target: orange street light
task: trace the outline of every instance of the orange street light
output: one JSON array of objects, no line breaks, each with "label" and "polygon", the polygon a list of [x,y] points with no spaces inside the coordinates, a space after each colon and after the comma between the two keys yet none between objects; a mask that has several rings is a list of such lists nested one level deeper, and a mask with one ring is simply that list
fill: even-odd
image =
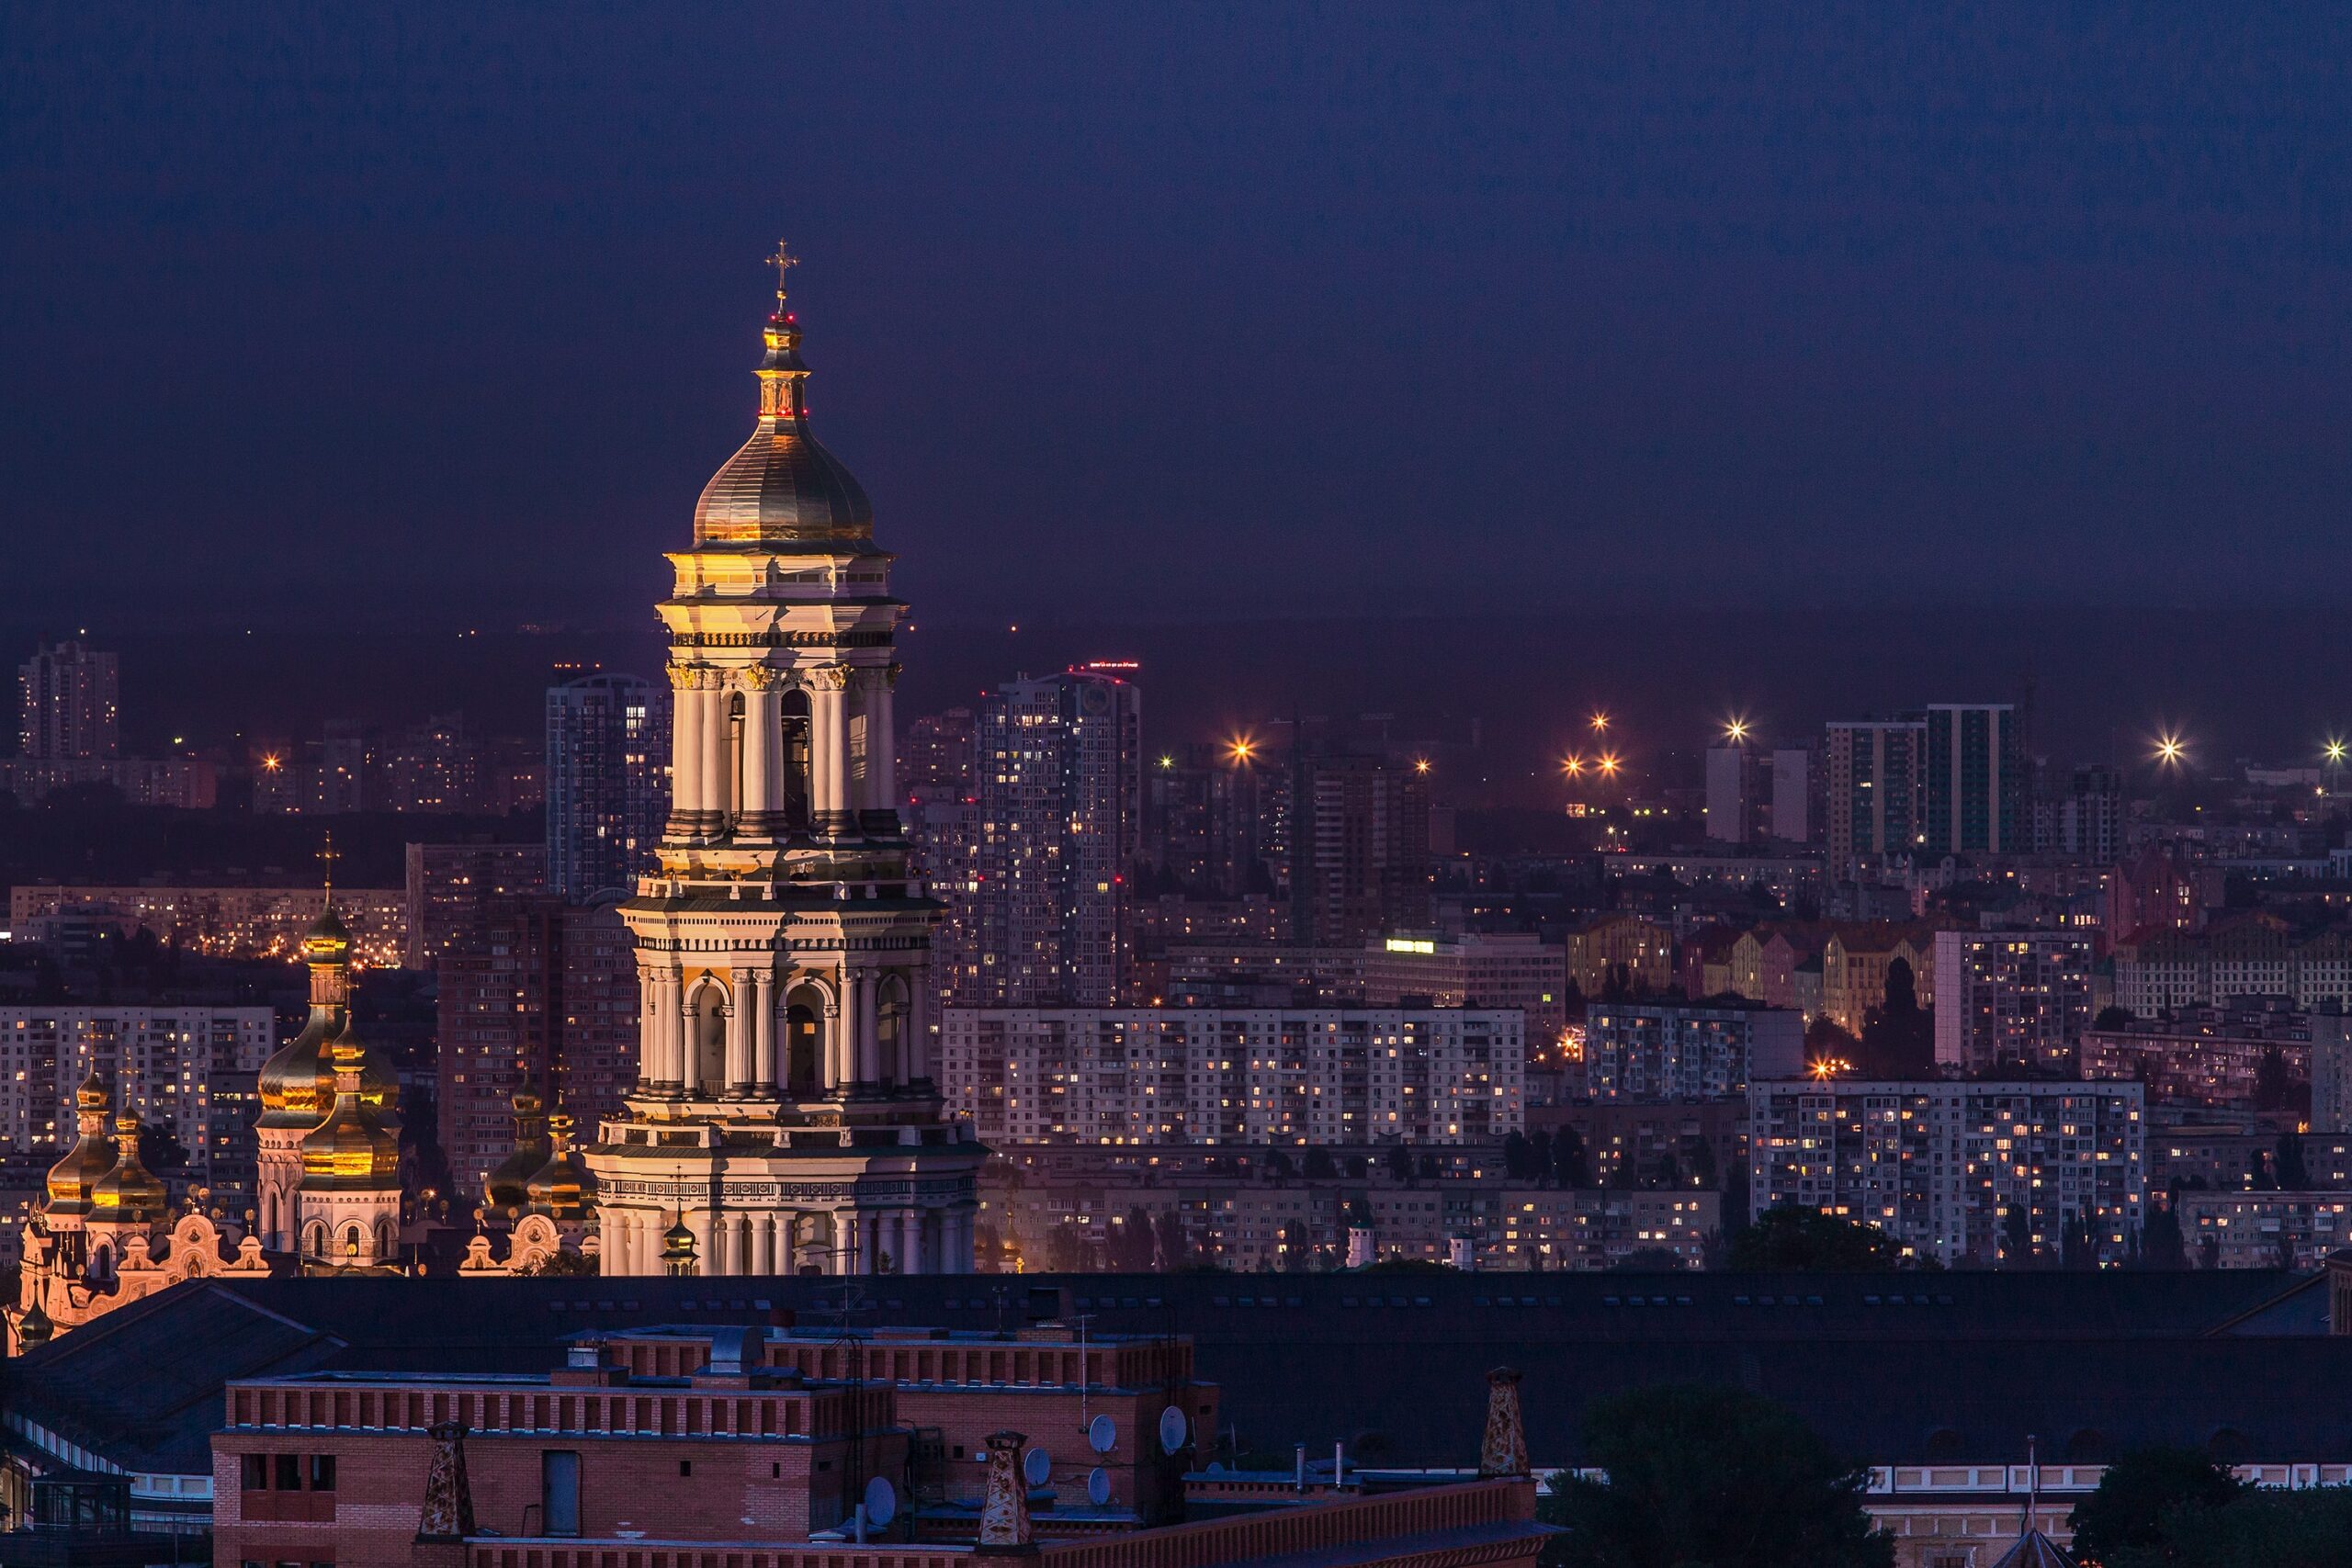
[{"label": "orange street light", "polygon": [[1572,753],[1562,761],[1561,766],[1564,773],[1571,777],[1581,777],[1586,768],[1586,764],[1580,755]]},{"label": "orange street light", "polygon": [[2154,748],[2154,758],[2161,764],[2166,766],[2178,766],[2185,755],[2185,741],[2177,734],[2167,733],[2159,736]]},{"label": "orange street light", "polygon": [[1735,744],[1743,743],[1748,735],[1748,727],[1744,717],[1735,716],[1725,723],[1724,737]]},{"label": "orange street light", "polygon": [[1605,735],[1611,722],[1611,716],[1604,711],[1596,711],[1591,716],[1590,727],[1598,735]]},{"label": "orange street light", "polygon": [[1615,753],[1610,752],[1603,752],[1599,760],[1600,770],[1604,777],[1613,778],[1619,770],[1621,762]]},{"label": "orange street light", "polygon": [[1426,758],[1418,758],[1414,761],[1413,767],[1417,774],[1428,774],[1431,769],[1431,764],[1430,760]]}]

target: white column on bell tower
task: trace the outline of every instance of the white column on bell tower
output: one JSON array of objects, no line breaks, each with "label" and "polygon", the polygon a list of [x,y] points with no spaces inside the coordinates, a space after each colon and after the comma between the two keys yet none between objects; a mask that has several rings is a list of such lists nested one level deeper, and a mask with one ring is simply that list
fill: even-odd
[{"label": "white column on bell tower", "polygon": [[732,695],[718,671],[705,671],[704,688],[699,694],[703,700],[702,737],[703,742],[702,784],[707,836],[718,837],[728,831],[728,819],[737,807],[733,764],[733,728],[729,716]]},{"label": "white column on bell tower", "polygon": [[866,733],[867,807],[876,810],[893,810],[897,804],[895,761],[894,689],[900,667],[895,664],[871,672],[868,693]]},{"label": "white column on bell tower", "polygon": [[812,671],[812,779],[820,800],[816,816],[820,824],[838,825],[844,815],[853,811],[848,786],[849,725],[847,698],[848,669],[842,665],[826,665]]},{"label": "white column on bell tower", "polygon": [[702,723],[704,711],[700,687],[701,671],[674,664],[669,669],[673,688],[673,733],[672,834],[691,834],[698,830],[704,805]]},{"label": "white column on bell tower", "polygon": [[765,837],[773,834],[780,824],[781,764],[779,718],[774,672],[756,666],[742,672],[744,712],[741,768],[742,790],[738,831],[744,836]]}]

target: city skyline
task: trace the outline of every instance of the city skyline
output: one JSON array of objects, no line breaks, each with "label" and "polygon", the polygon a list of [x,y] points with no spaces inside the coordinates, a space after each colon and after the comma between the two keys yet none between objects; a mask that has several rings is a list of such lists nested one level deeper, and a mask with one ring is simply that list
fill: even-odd
[{"label": "city skyline", "polygon": [[2352,1562],[2352,1438],[2326,1395],[2352,1378],[2352,685],[2328,597],[2346,447],[2351,23],[2313,10],[2252,17],[1583,8],[1101,10],[1041,3],[986,11],[292,13],[36,12],[0,39],[0,492],[20,516],[0,598],[17,721],[0,771],[1,1560],[375,1568],[1038,1563],[1539,1568],[2138,1568]]}]

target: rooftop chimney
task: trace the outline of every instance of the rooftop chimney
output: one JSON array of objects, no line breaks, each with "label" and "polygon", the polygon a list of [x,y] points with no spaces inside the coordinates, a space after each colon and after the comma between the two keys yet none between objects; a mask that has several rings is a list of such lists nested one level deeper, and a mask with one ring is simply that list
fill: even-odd
[{"label": "rooftop chimney", "polygon": [[435,1423],[427,1429],[434,1444],[425,1483],[425,1495],[415,1541],[422,1544],[456,1542],[475,1534],[475,1521],[463,1446],[467,1427],[459,1421]]},{"label": "rooftop chimney", "polygon": [[988,1436],[986,1490],[975,1550],[988,1555],[1035,1555],[1037,1551],[1028,1509],[1026,1484],[1022,1463],[1025,1435],[1012,1431],[1000,1431]]},{"label": "rooftop chimney", "polygon": [[1498,1367],[1487,1373],[1488,1394],[1487,1410],[1479,1463],[1480,1478],[1527,1478],[1530,1471],[1519,1392],[1521,1374],[1515,1369]]}]

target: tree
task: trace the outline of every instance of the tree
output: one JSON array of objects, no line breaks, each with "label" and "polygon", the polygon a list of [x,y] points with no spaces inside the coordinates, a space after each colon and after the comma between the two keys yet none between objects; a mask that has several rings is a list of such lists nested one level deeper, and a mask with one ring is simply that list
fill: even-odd
[{"label": "tree", "polygon": [[2141,1238],[2141,1268],[2154,1270],[2181,1270],[2189,1267],[2177,1211],[2180,1186],[2177,1179],[2164,1197],[2151,1207]]},{"label": "tree", "polygon": [[2086,1213],[2078,1213],[2062,1220],[2061,1241],[2061,1267],[2068,1270],[2094,1270],[2099,1266],[2096,1240],[2091,1222]]},{"label": "tree", "polygon": [[1781,1203],[1772,1208],[1729,1239],[1728,1268],[1740,1272],[1788,1271],[1890,1272],[1901,1267],[1900,1248],[1883,1230],[1798,1204]]},{"label": "tree", "polygon": [[1585,1415],[1585,1462],[1607,1473],[1606,1482],[1568,1479],[1538,1504],[1539,1518],[1566,1528],[1544,1552],[1547,1568],[1666,1568],[1678,1564],[1738,1564],[1742,1568],[1890,1568],[1893,1541],[1875,1532],[1861,1502],[1869,1472],[1833,1454],[1816,1433],[1782,1407],[1745,1390],[1671,1385],[1632,1390],[1594,1403]]},{"label": "tree", "polygon": [[2129,1010],[2111,1004],[2100,1010],[2094,1021],[2094,1028],[2103,1031],[2127,1029],[2134,1021],[2134,1016]]},{"label": "tree", "polygon": [[1442,1171],[1440,1157],[1436,1153],[1425,1151],[1419,1156],[1418,1172],[1421,1179],[1433,1180],[1441,1178]]},{"label": "tree", "polygon": [[1111,1228],[1110,1268],[1118,1272],[1149,1272],[1154,1266],[1155,1244],[1152,1216],[1140,1206],[1130,1207],[1122,1224]]},{"label": "tree", "polygon": [[1507,1134],[1503,1144],[1502,1155],[1506,1176],[1512,1180],[1525,1180],[1529,1176],[1532,1163],[1529,1141],[1521,1131],[1514,1129]]},{"label": "tree", "polygon": [[1304,1223],[1295,1220],[1284,1224],[1281,1232],[1282,1268],[1284,1271],[1293,1272],[1304,1271],[1308,1268],[1313,1248],[1312,1240]]},{"label": "tree", "polygon": [[2164,1540],[2182,1510],[2212,1510],[2233,1502],[2245,1488],[2223,1464],[2197,1450],[2169,1447],[2148,1447],[2127,1451],[2107,1469],[2095,1491],[2073,1509],[2070,1518],[2077,1556],[2104,1562],[2123,1550],[2155,1546]]},{"label": "tree", "polygon": [[1860,1046],[1859,1065],[1865,1077],[1900,1080],[1928,1078],[1935,1077],[1933,1014],[1917,1005],[1916,977],[1907,960],[1898,957],[1889,963],[1885,978],[1883,1005],[1866,1013]]},{"label": "tree", "polygon": [[1317,1145],[1308,1148],[1305,1159],[1304,1173],[1308,1179],[1336,1179],[1339,1175],[1338,1168],[1329,1151],[1322,1146]]},{"label": "tree", "polygon": [[2337,1568],[2352,1560],[2352,1488],[2337,1486],[2295,1490],[2246,1488],[2222,1506],[2177,1506],[2159,1518],[2160,1540],[2149,1545],[2119,1548],[2099,1559],[2109,1568]]},{"label": "tree", "polygon": [[2001,1257],[2004,1266],[2014,1269],[2029,1268],[2033,1265],[2035,1254],[2031,1235],[2030,1216],[2022,1206],[2013,1202],[2005,1206],[2002,1216]]},{"label": "tree", "polygon": [[1680,1176],[1679,1165],[1675,1155],[1670,1149],[1660,1154],[1653,1171],[1653,1179],[1657,1187],[1663,1190],[1670,1190],[1679,1185]]},{"label": "tree", "polygon": [[1180,1213],[1173,1210],[1161,1212],[1156,1223],[1156,1247],[1159,1268],[1164,1271],[1177,1271],[1188,1267],[1191,1261],[1189,1240]]},{"label": "tree", "polygon": [[1590,1189],[1594,1184],[1589,1156],[1580,1134],[1573,1129],[1563,1127],[1555,1142],[1555,1170],[1559,1186],[1572,1190]]},{"label": "tree", "polygon": [[1266,1168],[1272,1179],[1287,1181],[1295,1175],[1295,1166],[1288,1154],[1280,1148],[1270,1151]]},{"label": "tree", "polygon": [[2303,1151],[2302,1140],[2297,1133],[2290,1130],[2278,1134],[2275,1163],[2278,1186],[2282,1190],[2292,1191],[2311,1190],[2312,1183]]},{"label": "tree", "polygon": [[1683,1148],[1690,1168],[1692,1185],[1701,1190],[1717,1190],[1719,1183],[1715,1151],[1713,1142],[1703,1136],[1693,1136],[1683,1139]]},{"label": "tree", "polygon": [[1409,1183],[1413,1180],[1415,1170],[1411,1151],[1404,1144],[1394,1144],[1387,1148],[1385,1157],[1385,1161],[1391,1177],[1401,1183]]},{"label": "tree", "polygon": [[2264,1052],[2258,1062],[2256,1087],[2256,1109],[2262,1111],[2275,1111],[2286,1106],[2290,1096],[2290,1080],[2283,1052],[2279,1047],[2272,1046]]},{"label": "tree", "polygon": [[516,1271],[518,1277],[587,1277],[600,1275],[600,1266],[596,1258],[573,1251],[560,1249],[534,1259]]},{"label": "tree", "polygon": [[1047,1270],[1054,1272],[1085,1272],[1091,1269],[1090,1247],[1074,1225],[1065,1223],[1055,1226],[1046,1238]]}]

